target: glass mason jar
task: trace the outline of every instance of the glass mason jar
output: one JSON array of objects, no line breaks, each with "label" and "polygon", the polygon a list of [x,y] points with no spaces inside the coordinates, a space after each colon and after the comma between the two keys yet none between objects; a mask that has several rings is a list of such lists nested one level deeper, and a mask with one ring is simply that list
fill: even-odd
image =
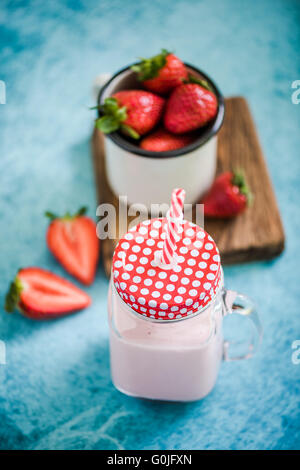
[{"label": "glass mason jar", "polygon": [[[116,250],[108,297],[108,305],[110,336],[110,352],[112,380],[116,388],[127,395],[150,399],[180,401],[191,401],[200,399],[207,395],[214,387],[222,360],[232,360],[248,358],[252,356],[261,341],[262,329],[258,316],[251,301],[246,296],[224,289],[223,272],[221,266],[218,284],[205,305],[196,306],[191,314],[186,313],[187,308],[170,307],[171,300],[162,303],[157,315],[150,309],[151,316],[141,312],[147,311],[141,305],[145,306],[144,297],[139,297],[140,305],[134,304],[130,305],[131,292],[137,292],[135,283],[153,285],[150,277],[156,271],[157,279],[166,280],[166,275],[152,262],[147,266],[145,259],[137,268],[138,277],[131,266],[122,259],[120,247],[130,248],[130,239],[125,237]],[[253,336],[248,344],[244,344],[244,352],[232,357],[230,344],[223,339],[222,326],[224,316],[235,313],[252,319]],[[192,279],[199,279],[198,271],[186,268],[179,271],[180,265],[171,279],[176,279],[180,286],[178,293],[182,293],[188,283],[197,286],[201,283]],[[163,282],[156,281],[154,289],[162,289]],[[167,318],[164,313],[175,311],[185,313],[177,315],[170,313]],[[160,297],[169,299],[172,295],[160,293]],[[137,255],[128,255],[128,260],[137,259]],[[126,281],[115,284],[121,275]],[[149,253],[141,246],[140,252]],[[152,307],[158,301],[149,301]],[[171,287],[167,288],[164,292],[171,292]],[[142,288],[142,294],[150,288]],[[203,257],[202,259],[198,264],[203,267]],[[194,287],[189,293],[194,296]],[[119,273],[124,267],[124,274]],[[176,303],[179,296],[175,296]],[[214,264],[211,268],[216,269]],[[140,311],[136,311],[138,306]]]}]

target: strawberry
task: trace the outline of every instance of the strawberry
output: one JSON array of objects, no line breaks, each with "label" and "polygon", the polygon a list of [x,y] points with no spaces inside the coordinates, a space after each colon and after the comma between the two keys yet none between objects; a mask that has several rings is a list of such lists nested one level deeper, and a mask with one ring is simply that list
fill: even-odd
[{"label": "strawberry", "polygon": [[165,102],[163,98],[152,93],[142,90],[123,90],[116,93],[112,97],[105,100],[104,105],[100,107],[101,117],[96,120],[96,127],[104,133],[110,133],[120,129],[123,133],[137,140],[142,135],[148,133],[157,123],[161,117]]},{"label": "strawberry", "polygon": [[90,297],[84,292],[70,282],[46,270],[36,267],[28,267],[19,270],[6,296],[5,309],[8,312],[13,312],[16,307],[26,316],[35,319],[46,319],[58,317],[86,307],[91,303]]},{"label": "strawberry", "polygon": [[218,107],[218,102],[214,93],[208,88],[208,84],[204,81],[190,76],[190,83],[185,83],[175,89],[171,94],[167,103],[164,118],[164,124],[167,130],[175,134],[181,134],[192,131],[205,125],[216,116]]},{"label": "strawberry", "polygon": [[132,66],[131,69],[138,73],[138,79],[142,82],[146,89],[159,94],[167,94],[174,88],[182,84],[182,81],[188,77],[187,69],[182,61],[173,54],[163,48],[161,53],[153,57],[146,59],[143,58],[140,63]]},{"label": "strawberry", "polygon": [[140,147],[145,150],[156,152],[163,152],[167,151],[174,150],[187,146],[193,140],[192,136],[188,135],[175,135],[170,133],[164,129],[161,128],[143,138],[140,143]]},{"label": "strawberry", "polygon": [[48,228],[46,237],[49,249],[66,270],[84,284],[88,285],[93,282],[99,255],[99,242],[96,232],[96,224],[91,218],[84,216],[86,208],[82,208],[73,216],[68,213],[64,217],[59,217],[50,212],[46,212],[46,216],[50,218],[51,222]]},{"label": "strawberry", "polygon": [[202,201],[204,205],[204,213],[206,217],[225,218],[230,218],[244,211],[246,207],[252,202],[252,196],[250,191],[246,184],[244,176],[242,173],[235,172],[235,173],[229,171],[218,176],[207,194]]}]

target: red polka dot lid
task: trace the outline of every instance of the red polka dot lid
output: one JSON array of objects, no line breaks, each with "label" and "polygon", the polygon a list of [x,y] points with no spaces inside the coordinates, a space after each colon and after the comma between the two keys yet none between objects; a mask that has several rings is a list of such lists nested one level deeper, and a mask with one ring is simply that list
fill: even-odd
[{"label": "red polka dot lid", "polygon": [[210,235],[198,226],[188,221],[183,220],[181,224],[180,236],[177,245],[174,263],[170,265],[163,265],[161,261],[161,254],[166,235],[165,230],[166,218],[146,220],[133,228],[119,241],[114,254],[112,269],[113,281],[117,291],[126,304],[136,312],[152,319],[169,320],[188,316],[207,306],[218,290],[221,278],[221,268],[219,251]]}]

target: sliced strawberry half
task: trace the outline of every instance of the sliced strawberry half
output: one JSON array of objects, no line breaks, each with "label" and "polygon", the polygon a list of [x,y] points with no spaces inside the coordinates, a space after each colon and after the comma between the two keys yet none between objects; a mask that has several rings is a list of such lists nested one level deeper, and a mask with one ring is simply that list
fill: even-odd
[{"label": "sliced strawberry half", "polygon": [[5,309],[8,312],[12,312],[17,308],[26,316],[36,319],[52,318],[80,310],[88,306],[91,302],[90,297],[83,291],[68,281],[56,275],[49,271],[36,267],[27,267],[20,270],[12,283],[6,296]]},{"label": "sliced strawberry half", "polygon": [[49,249],[56,258],[68,272],[84,284],[89,285],[93,282],[99,256],[99,240],[96,233],[96,224],[92,219],[84,215],[86,208],[82,208],[73,216],[68,213],[61,218],[50,212],[46,212],[46,216],[50,218],[51,222],[48,228],[46,238]]}]

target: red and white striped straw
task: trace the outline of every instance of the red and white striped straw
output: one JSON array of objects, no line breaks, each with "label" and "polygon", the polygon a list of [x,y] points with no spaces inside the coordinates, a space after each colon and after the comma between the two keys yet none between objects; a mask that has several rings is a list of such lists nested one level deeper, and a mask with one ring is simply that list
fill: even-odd
[{"label": "red and white striped straw", "polygon": [[167,214],[167,224],[165,225],[166,237],[164,241],[163,249],[162,254],[162,263],[167,265],[171,264],[174,258],[174,254],[176,250],[176,246],[178,235],[180,223],[183,218],[183,208],[185,195],[185,191],[182,189],[175,189],[172,191],[171,202],[171,206]]}]

